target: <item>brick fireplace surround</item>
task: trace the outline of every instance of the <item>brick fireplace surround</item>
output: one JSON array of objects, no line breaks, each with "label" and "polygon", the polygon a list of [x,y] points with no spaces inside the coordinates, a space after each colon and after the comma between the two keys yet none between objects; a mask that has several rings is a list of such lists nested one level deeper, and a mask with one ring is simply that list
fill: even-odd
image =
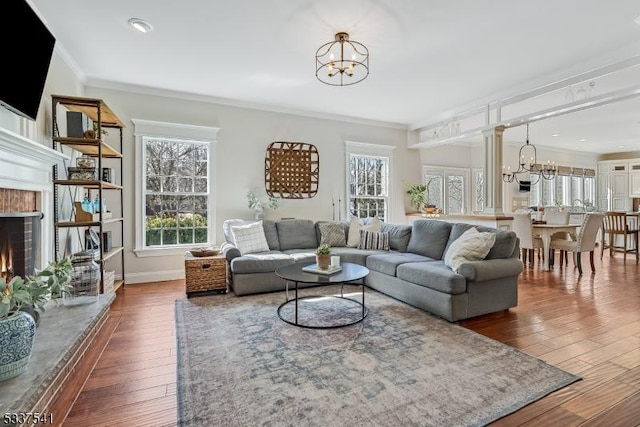
[{"label": "brick fireplace surround", "polygon": [[23,212],[32,212],[36,210],[36,197],[37,193],[34,191],[21,190],[6,188],[0,188],[0,213]]}]

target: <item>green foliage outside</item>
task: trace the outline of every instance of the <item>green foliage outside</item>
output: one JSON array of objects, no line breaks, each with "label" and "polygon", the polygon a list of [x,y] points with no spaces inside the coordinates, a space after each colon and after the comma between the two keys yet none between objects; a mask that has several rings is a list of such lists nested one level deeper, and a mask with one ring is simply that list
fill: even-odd
[{"label": "green foliage outside", "polygon": [[147,246],[187,244],[198,244],[207,242],[208,228],[206,216],[199,214],[179,214],[176,216],[170,216],[161,214],[157,214],[147,219],[146,224],[146,242]]}]

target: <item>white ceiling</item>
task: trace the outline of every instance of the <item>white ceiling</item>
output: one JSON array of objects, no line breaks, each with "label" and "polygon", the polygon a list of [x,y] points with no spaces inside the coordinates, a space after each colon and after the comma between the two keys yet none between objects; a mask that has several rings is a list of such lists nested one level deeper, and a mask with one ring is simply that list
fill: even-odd
[{"label": "white ceiling", "polygon": [[[380,121],[416,129],[465,109],[525,91],[596,68],[640,55],[640,26],[633,21],[640,15],[640,3],[636,0],[392,0],[246,0],[226,1],[204,0],[161,1],[155,0],[113,0],[102,2],[79,0],[29,0],[58,40],[58,46],[72,58],[88,85],[130,85],[209,97],[214,101],[308,114]],[[640,99],[635,99],[539,122],[531,126],[532,143],[603,153],[640,149]],[[370,76],[361,83],[346,87],[331,87],[315,79],[314,55],[317,48],[334,37],[337,31],[347,31],[353,39],[366,45],[370,52]],[[145,35],[132,30],[126,22],[134,16],[151,22],[155,30]],[[524,132],[513,131],[504,137],[523,138]]]}]

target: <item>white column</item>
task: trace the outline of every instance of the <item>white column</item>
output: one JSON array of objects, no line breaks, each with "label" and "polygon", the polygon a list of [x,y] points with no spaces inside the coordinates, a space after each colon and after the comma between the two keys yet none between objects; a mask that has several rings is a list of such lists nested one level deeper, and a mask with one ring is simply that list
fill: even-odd
[{"label": "white column", "polygon": [[484,152],[485,156],[484,167],[485,176],[484,191],[484,207],[483,214],[503,215],[503,187],[502,183],[503,147],[503,135],[505,128],[501,126],[483,132]]}]

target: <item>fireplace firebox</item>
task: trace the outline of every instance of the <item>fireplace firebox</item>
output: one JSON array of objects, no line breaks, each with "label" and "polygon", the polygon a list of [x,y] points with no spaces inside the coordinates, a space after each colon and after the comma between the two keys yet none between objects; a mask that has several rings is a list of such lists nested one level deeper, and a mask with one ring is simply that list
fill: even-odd
[{"label": "fireplace firebox", "polygon": [[25,276],[34,274],[40,248],[41,222],[43,215],[41,212],[14,212],[10,213],[0,213],[0,272],[1,276],[8,280],[15,276]]}]

